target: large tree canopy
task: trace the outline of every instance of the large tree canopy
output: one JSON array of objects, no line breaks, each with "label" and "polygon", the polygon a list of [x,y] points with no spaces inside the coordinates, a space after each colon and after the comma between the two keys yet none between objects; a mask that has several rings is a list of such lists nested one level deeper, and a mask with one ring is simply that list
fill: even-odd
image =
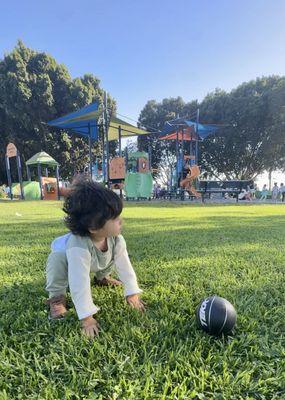
[{"label": "large tree canopy", "polygon": [[206,171],[216,175],[224,174],[227,178],[252,179],[265,170],[277,168],[282,168],[283,164],[285,145],[284,135],[285,131],[284,121],[285,89],[285,78],[273,76],[260,78],[240,85],[229,93],[217,90],[205,98],[200,106],[203,122],[219,123],[225,126],[215,135],[210,137],[201,144],[201,163]]},{"label": "large tree canopy", "polygon": [[[57,64],[53,58],[45,53],[40,53],[26,47],[20,40],[15,48],[0,61],[0,160],[0,181],[6,180],[4,161],[4,155],[8,142],[13,142],[20,151],[22,160],[25,161],[37,152],[43,150],[47,152],[61,164],[61,172],[64,177],[71,176],[75,168],[82,169],[88,162],[87,140],[81,137],[75,136],[71,137],[66,133],[53,129],[45,124],[46,122],[78,109],[97,100],[102,103],[103,93],[99,79],[89,73],[75,80],[71,78],[66,67],[61,64]],[[96,143],[93,150],[94,154],[101,152],[100,143]],[[110,103],[115,107],[114,99],[109,99]]]},{"label": "large tree canopy", "polygon": [[[213,93],[208,94],[199,105],[196,101],[185,104],[181,98],[173,99],[164,99],[161,103],[157,103],[153,100],[148,102],[141,113],[140,120],[142,124],[151,126],[157,129],[161,129],[165,121],[173,118],[178,114],[184,117],[188,117],[194,114],[198,106],[200,110],[200,122],[207,123],[221,124],[221,129],[216,133],[200,144],[200,156],[199,163],[204,171],[211,175],[218,176],[224,175],[227,179],[250,179],[267,169],[282,168],[284,164],[285,146],[284,134],[285,130],[285,77],[271,76],[261,78],[245,83],[228,93],[217,88]],[[169,153],[175,154],[174,144],[159,141],[155,135],[147,138],[139,138],[139,145],[141,149],[146,149],[150,144],[154,151],[154,167],[163,164],[169,157]]]}]

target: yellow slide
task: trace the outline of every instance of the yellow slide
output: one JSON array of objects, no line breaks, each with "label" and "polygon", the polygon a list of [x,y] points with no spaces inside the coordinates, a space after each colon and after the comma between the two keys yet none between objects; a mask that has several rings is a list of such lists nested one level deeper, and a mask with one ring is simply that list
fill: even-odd
[{"label": "yellow slide", "polygon": [[181,179],[180,186],[183,188],[190,194],[188,195],[193,195],[197,198],[201,198],[201,194],[197,192],[195,188],[193,187],[192,186],[193,180],[199,176],[200,174],[200,170],[198,166],[196,165],[192,165],[194,166],[190,167],[190,170],[186,177],[182,181]]}]

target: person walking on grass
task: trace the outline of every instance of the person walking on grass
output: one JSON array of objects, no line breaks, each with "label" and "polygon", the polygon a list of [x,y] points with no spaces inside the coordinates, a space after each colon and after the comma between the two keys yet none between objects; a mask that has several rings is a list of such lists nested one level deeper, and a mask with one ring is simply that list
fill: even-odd
[{"label": "person walking on grass", "polygon": [[[94,273],[94,284],[98,286],[124,286],[124,294],[127,302],[131,307],[140,311],[145,311],[145,305],[140,296],[141,290],[138,285],[136,275],[129,259],[125,240],[121,234],[122,220],[120,216],[123,206],[121,198],[110,190],[96,183],[85,179],[81,179],[72,185],[66,196],[63,209],[66,214],[65,223],[70,232],[55,239],[50,246],[52,250],[48,258],[46,271],[47,277],[46,289],[49,294],[48,304],[50,308],[49,319],[62,319],[67,312],[66,305],[66,291],[68,287],[80,322],[82,331],[87,337],[93,338],[99,333],[99,326],[97,320],[93,317],[99,310],[92,300],[90,273]],[[109,277],[114,266],[121,281]]]},{"label": "person walking on grass", "polygon": [[260,201],[266,201],[268,195],[268,191],[267,186],[268,185],[264,184],[263,188],[262,188]]},{"label": "person walking on grass", "polygon": [[272,190],[272,201],[276,203],[278,198],[279,192],[279,188],[277,184],[277,182],[275,182],[273,187]]}]

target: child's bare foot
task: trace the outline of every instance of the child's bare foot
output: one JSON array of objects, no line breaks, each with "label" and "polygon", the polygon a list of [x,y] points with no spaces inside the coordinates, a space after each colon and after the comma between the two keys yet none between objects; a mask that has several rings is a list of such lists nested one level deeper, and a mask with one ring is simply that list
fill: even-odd
[{"label": "child's bare foot", "polygon": [[60,296],[55,296],[47,300],[46,301],[46,305],[47,303],[50,307],[49,319],[60,319],[64,318],[65,314],[67,313],[66,304],[66,297],[63,295],[58,295]]},{"label": "child's bare foot", "polygon": [[94,278],[94,285],[97,286],[121,286],[122,284],[122,282],[113,278],[109,277],[111,276],[107,276],[100,280],[95,277]]}]

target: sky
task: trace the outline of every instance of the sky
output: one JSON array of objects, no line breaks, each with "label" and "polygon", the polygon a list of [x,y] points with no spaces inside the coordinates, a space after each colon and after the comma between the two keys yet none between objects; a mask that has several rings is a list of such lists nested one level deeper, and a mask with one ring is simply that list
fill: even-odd
[{"label": "sky", "polygon": [[73,78],[91,73],[100,78],[102,87],[116,99],[119,113],[137,120],[142,109],[149,100],[154,99],[159,102],[164,98],[181,96],[185,101],[202,100],[205,95],[218,87],[228,91],[242,83],[260,76],[275,74],[284,75],[285,69],[285,0],[120,0],[49,0],[1,1],[0,28],[0,59],[14,48],[19,38],[27,46],[35,50],[49,53],[59,63],[65,64]]},{"label": "sky", "polygon": [[[245,81],[272,74],[285,75],[285,0],[105,0],[25,0],[1,1],[0,28],[0,59],[14,48],[20,38],[26,46],[38,51],[46,52],[55,58],[57,62],[65,64],[73,78],[92,73],[101,80],[101,86],[116,99],[118,112],[136,121],[142,109],[149,100],[153,99],[159,102],[164,98],[181,96],[185,102],[197,99],[201,101],[206,94],[218,88],[229,91]],[[266,174],[258,180],[259,184],[267,183]],[[279,173],[275,179],[282,179]]]}]

